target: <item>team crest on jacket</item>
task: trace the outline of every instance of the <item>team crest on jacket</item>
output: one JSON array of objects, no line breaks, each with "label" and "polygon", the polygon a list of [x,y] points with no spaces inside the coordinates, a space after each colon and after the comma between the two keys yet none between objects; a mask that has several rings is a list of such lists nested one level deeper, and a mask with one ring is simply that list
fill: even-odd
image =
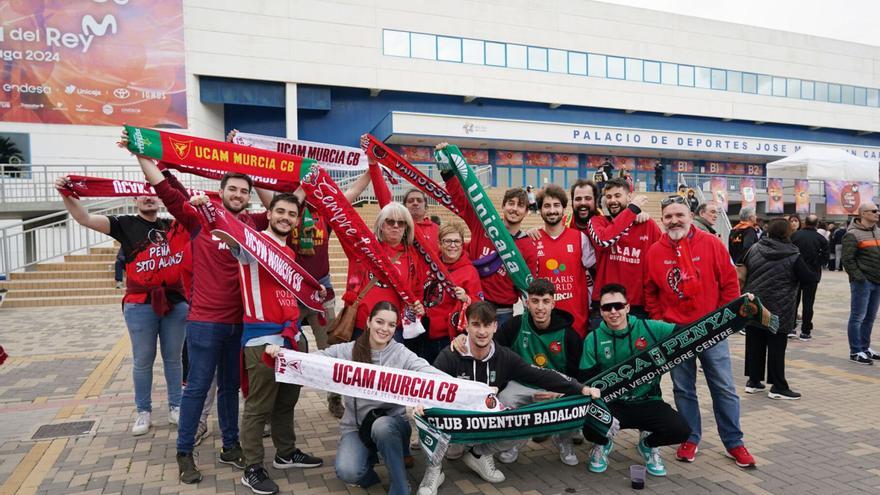
[{"label": "team crest on jacket", "polygon": [[547,356],[542,353],[537,353],[533,358],[534,362],[537,366],[544,367],[547,363]]},{"label": "team crest on jacket", "polygon": [[679,298],[683,298],[683,293],[681,287],[682,276],[680,268],[677,266],[672,266],[667,272],[666,280],[668,285],[672,290]]},{"label": "team crest on jacket", "polygon": [[643,337],[641,337],[636,340],[634,344],[635,348],[639,350],[643,350],[647,348],[648,344],[646,339]]},{"label": "team crest on jacket", "polygon": [[549,346],[549,348],[552,353],[557,354],[561,352],[562,348],[561,343],[558,341],[553,341]]},{"label": "team crest on jacket", "polygon": [[611,359],[612,357],[612,349],[609,347],[605,347],[604,350],[604,355],[606,359]]}]

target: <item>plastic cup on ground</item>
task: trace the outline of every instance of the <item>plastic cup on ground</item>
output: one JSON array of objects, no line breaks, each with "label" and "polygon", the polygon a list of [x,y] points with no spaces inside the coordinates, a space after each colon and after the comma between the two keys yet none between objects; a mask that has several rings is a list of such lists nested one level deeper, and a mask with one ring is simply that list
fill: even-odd
[{"label": "plastic cup on ground", "polygon": [[646,474],[646,467],[642,465],[630,465],[630,471],[631,485],[633,489],[639,490],[644,488],[645,484]]}]

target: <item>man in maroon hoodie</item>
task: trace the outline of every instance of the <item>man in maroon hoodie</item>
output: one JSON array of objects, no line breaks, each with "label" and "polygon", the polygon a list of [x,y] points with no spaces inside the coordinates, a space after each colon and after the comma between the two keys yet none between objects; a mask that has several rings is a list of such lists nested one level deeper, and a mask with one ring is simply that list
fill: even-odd
[{"label": "man in maroon hoodie", "polygon": [[[648,271],[645,282],[645,301],[650,318],[677,324],[690,322],[728,303],[740,295],[736,271],[724,246],[717,238],[692,226],[693,215],[685,197],[672,196],[661,202],[663,224],[666,232],[647,252]],[[743,434],[740,428],[740,405],[734,384],[728,342],[724,341],[698,355],[712,398],[714,413],[719,434],[727,452],[741,468],[755,468],[755,460],[742,443]],[[689,439],[680,445],[675,458],[681,461],[694,462],[702,432],[699,405],[696,393],[696,360],[689,360],[674,368],[672,374],[676,407],[686,420],[692,432]]]}]

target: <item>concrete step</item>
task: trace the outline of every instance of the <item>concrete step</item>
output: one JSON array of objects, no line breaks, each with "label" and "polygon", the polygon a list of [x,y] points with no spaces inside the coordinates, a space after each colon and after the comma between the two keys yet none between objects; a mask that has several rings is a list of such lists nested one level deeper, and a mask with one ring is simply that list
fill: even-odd
[{"label": "concrete step", "polygon": [[89,251],[90,254],[111,255],[116,255],[119,249],[118,244],[117,246],[107,247],[100,247],[90,248]]},{"label": "concrete step", "polygon": [[3,309],[10,308],[37,307],[70,306],[109,305],[120,305],[122,298],[121,290],[119,295],[113,296],[76,296],[54,297],[47,297],[25,298],[17,299],[10,297],[4,302]]},{"label": "concrete step", "polygon": [[79,255],[66,255],[64,258],[65,262],[94,262],[115,263],[116,259],[116,253],[108,254],[101,254],[89,253],[91,254]]},{"label": "concrete step", "polygon": [[124,289],[116,289],[115,286],[107,287],[89,288],[76,285],[63,288],[52,288],[24,289],[18,288],[9,291],[7,301],[14,300],[36,298],[61,298],[73,296],[117,296],[125,293]]},{"label": "concrete step", "polygon": [[36,267],[37,271],[112,271],[113,267],[113,263],[109,262],[100,262],[83,261],[79,262],[44,263],[39,263]]},{"label": "concrete step", "polygon": [[10,273],[10,279],[14,281],[19,280],[74,279],[109,279],[113,281],[114,273],[105,268],[104,270],[64,271],[38,271]]},{"label": "concrete step", "polygon": [[74,290],[80,288],[100,288],[111,289],[115,287],[115,282],[112,277],[101,279],[78,279],[74,280],[66,279],[54,279],[14,280],[0,281],[0,288],[7,288],[12,294],[12,291],[24,290],[47,289],[63,289]]}]

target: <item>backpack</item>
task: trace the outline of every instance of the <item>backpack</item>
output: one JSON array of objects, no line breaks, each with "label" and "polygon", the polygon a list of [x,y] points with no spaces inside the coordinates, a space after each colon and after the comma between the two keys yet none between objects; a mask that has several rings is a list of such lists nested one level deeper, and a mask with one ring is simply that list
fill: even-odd
[{"label": "backpack", "polygon": [[743,229],[734,229],[730,231],[728,246],[729,252],[734,263],[739,263],[745,254],[743,247],[744,238],[749,228],[745,228]]}]

